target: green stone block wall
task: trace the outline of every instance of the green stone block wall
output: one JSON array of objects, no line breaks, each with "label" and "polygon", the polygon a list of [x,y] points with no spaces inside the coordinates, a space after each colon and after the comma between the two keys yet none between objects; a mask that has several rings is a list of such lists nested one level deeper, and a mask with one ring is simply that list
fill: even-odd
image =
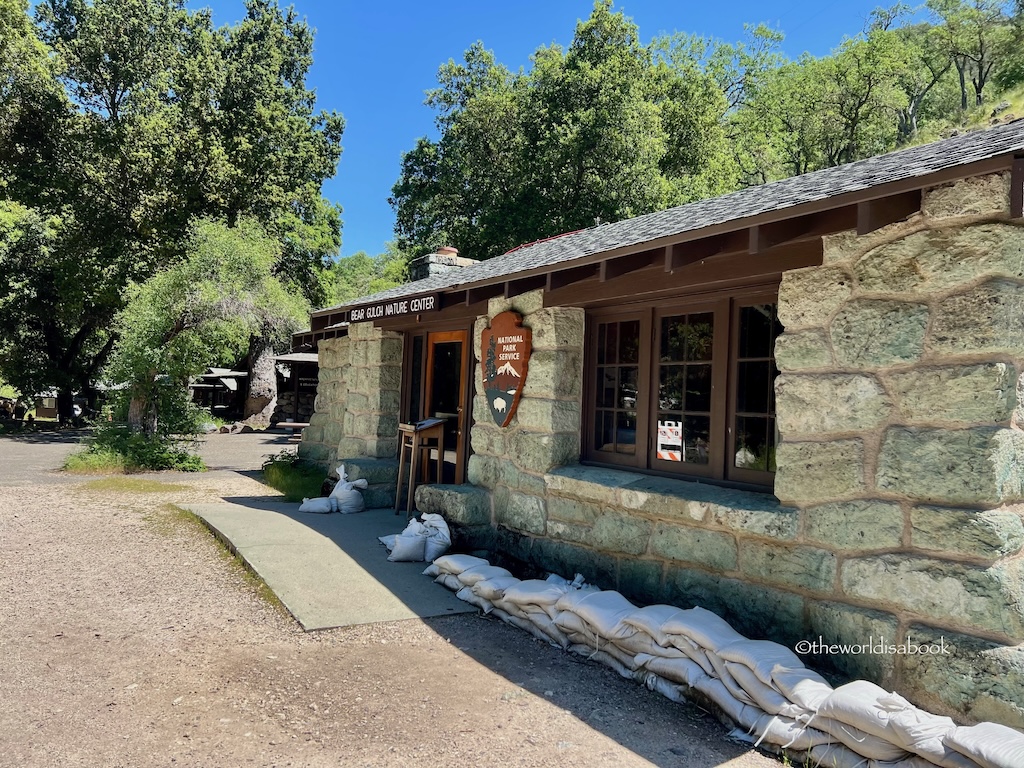
[{"label": "green stone block wall", "polygon": [[298,448],[299,455],[327,466],[332,470],[337,461],[356,457],[391,458],[397,455],[397,416],[400,406],[402,339],[400,335],[375,328],[369,322],[350,325],[348,337],[320,341],[319,346],[319,382],[314,414]]}]

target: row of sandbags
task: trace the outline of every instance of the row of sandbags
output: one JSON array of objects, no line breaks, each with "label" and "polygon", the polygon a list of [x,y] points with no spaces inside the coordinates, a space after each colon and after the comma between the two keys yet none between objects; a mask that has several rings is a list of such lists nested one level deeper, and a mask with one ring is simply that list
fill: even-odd
[{"label": "row of sandbags", "polygon": [[815,765],[860,768],[1024,768],[1024,734],[1003,725],[988,723],[960,728],[950,718],[933,715],[870,682],[860,680],[835,688],[814,671],[807,669],[791,650],[774,642],[746,639],[718,615],[699,607],[685,610],[666,605],[636,606],[616,591],[604,591],[554,575],[545,580],[519,580],[507,570],[470,555],[447,555],[434,561],[424,573],[456,592],[458,597],[558,647],[599,661],[677,702],[698,691],[715,704],[738,726],[736,733],[752,742],[808,754]]}]

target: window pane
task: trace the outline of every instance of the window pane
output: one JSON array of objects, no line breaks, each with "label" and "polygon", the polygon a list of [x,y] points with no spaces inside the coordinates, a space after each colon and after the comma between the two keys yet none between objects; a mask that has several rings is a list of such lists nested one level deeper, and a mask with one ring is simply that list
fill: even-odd
[{"label": "window pane", "polygon": [[661,346],[660,359],[664,362],[682,361],[684,357],[685,345],[685,317],[664,317],[661,322]]},{"label": "window pane", "polygon": [[683,410],[684,377],[685,367],[677,365],[666,365],[660,367],[659,404],[659,408],[678,411]]},{"label": "window pane", "polygon": [[605,363],[613,363],[617,362],[617,338],[618,324],[614,323],[610,323],[606,325],[605,349]]},{"label": "window pane", "polygon": [[759,357],[764,358],[772,356],[774,339],[776,335],[775,304],[762,304],[752,306],[748,306],[740,308],[739,347],[739,358]]},{"label": "window pane", "polygon": [[640,325],[639,321],[628,321],[620,324],[619,329],[619,335],[620,353],[618,362],[623,363],[637,363],[639,359],[640,335]]},{"label": "window pane", "polygon": [[684,461],[691,463],[702,464],[708,464],[708,451],[711,440],[710,435],[710,417],[702,416],[687,416],[684,420],[684,430],[683,434],[684,446]]},{"label": "window pane", "polygon": [[597,411],[595,419],[595,433],[594,446],[595,450],[602,450],[609,451],[614,450],[613,417],[612,412],[604,411]]},{"label": "window pane", "polygon": [[739,417],[737,421],[736,452],[733,465],[738,468],[763,471],[775,471],[775,450],[774,419],[766,417]]},{"label": "window pane", "polygon": [[606,357],[606,344],[607,324],[598,324],[597,360],[597,364],[602,365],[609,362]]},{"label": "window pane", "polygon": [[771,400],[770,393],[773,387],[772,364],[767,361],[762,362],[742,362],[738,364],[737,385],[737,411],[741,413],[747,413],[768,414]]},{"label": "window pane", "polygon": [[617,369],[613,367],[600,367],[598,373],[597,407],[613,407],[616,384],[616,375]]},{"label": "window pane", "polygon": [[712,366],[709,364],[687,365],[685,409],[690,412],[707,412],[711,410],[711,388],[712,380],[711,376]]},{"label": "window pane", "polygon": [[617,402],[616,405],[620,408],[635,408],[637,396],[637,384],[638,368],[634,367],[621,367],[619,370],[619,382]]},{"label": "window pane", "polygon": [[631,454],[635,453],[636,436],[636,412],[618,412],[617,417],[616,448],[619,453]]},{"label": "window pane", "polygon": [[704,313],[689,316],[686,337],[686,361],[708,361],[712,360],[713,346],[714,318],[712,313]]}]

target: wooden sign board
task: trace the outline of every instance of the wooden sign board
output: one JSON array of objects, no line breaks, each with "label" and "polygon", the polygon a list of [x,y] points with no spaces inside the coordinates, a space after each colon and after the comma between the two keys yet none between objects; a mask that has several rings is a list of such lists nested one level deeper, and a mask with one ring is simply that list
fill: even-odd
[{"label": "wooden sign board", "polygon": [[532,331],[522,326],[522,316],[510,311],[499,314],[492,319],[490,328],[482,332],[482,350],[483,386],[489,408],[496,424],[500,427],[505,427],[510,423],[518,405],[526,379],[528,364],[532,348]]}]

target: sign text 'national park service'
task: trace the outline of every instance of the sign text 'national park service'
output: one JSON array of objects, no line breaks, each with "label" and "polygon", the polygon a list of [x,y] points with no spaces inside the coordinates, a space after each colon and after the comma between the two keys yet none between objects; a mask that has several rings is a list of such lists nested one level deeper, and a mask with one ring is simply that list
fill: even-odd
[{"label": "sign text 'national park service'", "polygon": [[532,347],[532,331],[521,326],[522,318],[518,313],[507,311],[494,317],[489,328],[484,330],[482,336],[483,372],[483,385],[489,408],[496,424],[501,427],[508,426],[517,408],[526,379],[528,363]]}]

